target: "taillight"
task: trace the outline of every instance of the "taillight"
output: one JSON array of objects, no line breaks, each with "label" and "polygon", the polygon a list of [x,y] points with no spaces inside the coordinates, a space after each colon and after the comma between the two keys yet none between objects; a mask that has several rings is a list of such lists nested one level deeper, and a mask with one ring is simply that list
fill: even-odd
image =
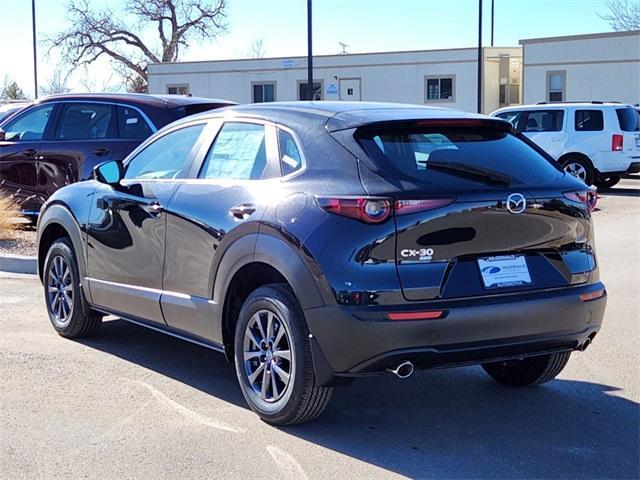
[{"label": "taillight", "polygon": [[336,197],[332,198],[324,197],[318,197],[317,201],[320,207],[329,212],[340,215],[352,218],[368,223],[378,224],[387,220],[391,214],[392,208],[391,201],[386,199]]},{"label": "taillight", "polygon": [[439,199],[431,199],[409,200],[397,200],[395,203],[395,208],[396,214],[400,215],[423,211],[426,211],[444,207],[452,203],[456,199],[450,198],[443,198]]},{"label": "taillight", "polygon": [[390,199],[363,197],[356,198],[352,197],[318,197],[317,200],[320,207],[329,212],[362,221],[366,223],[377,224],[386,221],[390,216],[394,208],[397,215],[402,215],[431,210],[444,207],[452,203],[455,199],[451,198],[409,200],[398,200],[392,203]]},{"label": "taillight", "polygon": [[614,134],[612,137],[612,145],[611,150],[614,151],[622,151],[623,149],[624,136],[619,134]]},{"label": "taillight", "polygon": [[590,190],[584,191],[564,192],[563,195],[571,201],[579,203],[583,205],[591,211],[594,211],[597,201],[597,190],[593,189],[588,189]]}]

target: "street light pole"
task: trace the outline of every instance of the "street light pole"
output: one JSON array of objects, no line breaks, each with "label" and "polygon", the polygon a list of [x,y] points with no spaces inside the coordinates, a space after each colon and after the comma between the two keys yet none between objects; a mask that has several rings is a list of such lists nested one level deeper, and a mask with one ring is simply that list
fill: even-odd
[{"label": "street light pole", "polygon": [[477,64],[477,112],[481,114],[482,106],[482,5],[483,1],[479,0],[478,27],[478,41]]},{"label": "street light pole", "polygon": [[312,0],[307,0],[307,16],[308,38],[308,56],[307,60],[308,64],[307,79],[307,100],[313,100],[314,95],[313,88],[313,66],[312,43]]},{"label": "street light pole", "polygon": [[32,0],[32,23],[33,57],[34,83],[34,98],[37,99],[38,97],[38,88],[37,65],[37,47],[36,40],[37,42],[36,29],[36,19],[35,4],[35,0]]},{"label": "street light pole", "polygon": [[491,0],[491,42],[490,44],[492,48],[494,45],[494,1],[496,0]]}]

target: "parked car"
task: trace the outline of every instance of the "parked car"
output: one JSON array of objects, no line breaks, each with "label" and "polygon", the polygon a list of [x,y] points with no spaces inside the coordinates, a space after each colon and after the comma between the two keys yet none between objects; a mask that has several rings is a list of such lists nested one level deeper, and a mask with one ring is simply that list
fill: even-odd
[{"label": "parked car", "polygon": [[564,169],[581,179],[587,184],[605,188],[609,188],[617,184],[623,175],[640,172],[640,116],[632,106],[618,103],[589,102],[571,103],[548,103],[542,102],[538,104],[501,108],[490,115],[510,121],[522,133],[541,147],[562,165]]},{"label": "parked car", "polygon": [[9,103],[0,104],[0,123],[6,118],[25,107],[29,102],[13,102],[13,101]]},{"label": "parked car", "polygon": [[96,168],[96,179],[59,189],[44,206],[38,225],[38,263],[50,319],[58,334],[71,338],[95,333],[107,314],[223,352],[234,363],[241,389],[250,407],[268,422],[281,425],[309,421],[325,410],[335,384],[389,371],[404,379],[416,369],[480,363],[496,381],[513,386],[530,386],[551,380],[564,368],[572,351],[585,349],[601,327],[606,301],[606,289],[599,279],[586,187],[503,120],[445,109],[358,102],[301,102],[238,106],[191,117],[169,125],[141,145],[122,162],[105,162]]},{"label": "parked car", "polygon": [[233,104],[224,100],[178,96],[162,96],[131,94],[66,94],[46,97],[35,102],[17,114],[0,122],[0,186],[18,201],[24,214],[32,217],[37,215],[43,202],[60,187],[88,178],[96,164],[109,160],[122,160],[145,139],[160,128],[175,120],[196,113]]}]

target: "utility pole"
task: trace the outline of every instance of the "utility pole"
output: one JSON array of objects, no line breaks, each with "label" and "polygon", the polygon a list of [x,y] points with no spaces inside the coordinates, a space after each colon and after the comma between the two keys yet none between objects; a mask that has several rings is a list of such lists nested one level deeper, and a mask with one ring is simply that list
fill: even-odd
[{"label": "utility pole", "polygon": [[496,0],[491,0],[491,42],[490,44],[492,48],[494,45],[494,1]]},{"label": "utility pole", "polygon": [[313,66],[312,43],[312,0],[307,0],[307,16],[308,38],[308,55],[307,90],[307,100],[313,100],[314,95],[313,88]]},{"label": "utility pole", "polygon": [[479,0],[478,25],[478,38],[477,67],[477,112],[481,114],[482,106],[482,6],[483,0]]},{"label": "utility pole", "polygon": [[38,88],[37,65],[37,50],[36,23],[35,0],[32,0],[32,23],[33,57],[34,83],[34,98],[37,99],[38,97]]}]

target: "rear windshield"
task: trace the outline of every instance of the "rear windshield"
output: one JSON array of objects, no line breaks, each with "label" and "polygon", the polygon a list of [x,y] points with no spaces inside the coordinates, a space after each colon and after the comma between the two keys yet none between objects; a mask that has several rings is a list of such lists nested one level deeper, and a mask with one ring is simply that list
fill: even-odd
[{"label": "rear windshield", "polygon": [[404,178],[437,184],[457,184],[473,182],[494,183],[506,186],[510,185],[551,181],[562,176],[562,171],[522,140],[510,133],[483,126],[457,127],[398,128],[379,130],[366,129],[357,132],[356,137],[370,157],[386,177]]},{"label": "rear windshield", "polygon": [[622,108],[616,109],[616,112],[621,130],[624,131],[640,131],[640,113],[634,108]]}]

